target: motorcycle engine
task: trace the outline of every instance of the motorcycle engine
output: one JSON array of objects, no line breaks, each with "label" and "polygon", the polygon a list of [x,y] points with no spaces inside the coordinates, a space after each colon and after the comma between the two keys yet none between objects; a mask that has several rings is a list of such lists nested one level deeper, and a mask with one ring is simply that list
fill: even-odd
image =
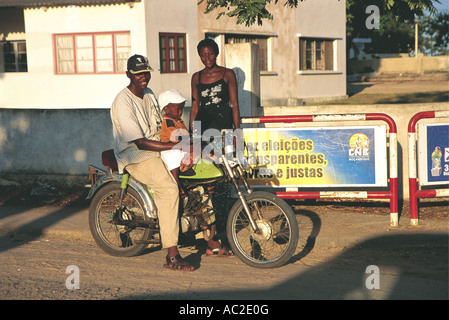
[{"label": "motorcycle engine", "polygon": [[188,196],[188,200],[184,207],[184,212],[181,218],[181,228],[183,233],[191,232],[195,232],[201,230],[206,230],[208,226],[215,222],[215,213],[212,204],[211,194],[206,193],[203,186],[199,186],[189,191]]}]

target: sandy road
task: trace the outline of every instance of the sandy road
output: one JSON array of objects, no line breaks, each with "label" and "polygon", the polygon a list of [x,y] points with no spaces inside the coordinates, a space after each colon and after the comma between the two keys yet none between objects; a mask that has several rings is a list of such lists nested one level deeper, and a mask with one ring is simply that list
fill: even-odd
[{"label": "sandy road", "polygon": [[443,92],[449,92],[449,81],[443,81],[439,80],[437,81],[397,81],[375,82],[358,82],[348,83],[348,94],[384,94],[405,93],[428,92],[438,91]]},{"label": "sandy road", "polygon": [[[416,245],[424,239],[398,241],[393,245],[387,241],[371,240],[349,249],[329,248],[311,248],[299,251],[295,262],[277,269],[257,269],[247,266],[236,258],[208,258],[189,247],[182,249],[182,254],[199,269],[191,273],[167,270],[162,267],[165,252],[160,250],[146,252],[140,256],[129,258],[119,258],[106,255],[91,241],[84,239],[72,240],[52,237],[34,238],[24,235],[3,235],[0,244],[0,259],[2,263],[0,270],[0,299],[72,300],[113,299],[162,300],[205,300],[228,301],[259,300],[337,299],[448,299],[448,235],[438,233],[433,235],[425,234],[425,246]],[[366,268],[373,265],[378,266],[379,289],[367,288],[368,277],[372,275]],[[67,283],[75,285],[74,271],[68,266],[76,266],[79,271],[79,289],[68,290]]]}]

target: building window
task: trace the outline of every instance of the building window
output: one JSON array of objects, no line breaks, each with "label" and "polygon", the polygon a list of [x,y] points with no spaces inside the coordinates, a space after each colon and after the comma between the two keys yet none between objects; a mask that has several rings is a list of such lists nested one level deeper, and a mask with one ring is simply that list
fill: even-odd
[{"label": "building window", "polygon": [[241,34],[225,34],[225,44],[242,43],[247,43],[249,42],[257,44],[259,47],[259,63],[260,71],[269,71],[268,50],[268,41],[269,37],[265,36],[239,35]]},{"label": "building window", "polygon": [[3,72],[27,72],[27,64],[26,41],[0,41],[0,59],[3,63]]},{"label": "building window", "polygon": [[300,38],[300,70],[334,70],[333,60],[334,54],[334,40],[327,39]]},{"label": "building window", "polygon": [[186,34],[170,33],[159,33],[160,53],[160,63],[161,73],[183,73],[187,72],[186,59]]},{"label": "building window", "polygon": [[92,33],[70,34],[60,34],[54,35],[54,42],[56,66],[56,73],[61,74],[120,73],[125,72],[127,67],[127,60],[131,54],[130,36],[130,32],[114,32],[110,33]]}]

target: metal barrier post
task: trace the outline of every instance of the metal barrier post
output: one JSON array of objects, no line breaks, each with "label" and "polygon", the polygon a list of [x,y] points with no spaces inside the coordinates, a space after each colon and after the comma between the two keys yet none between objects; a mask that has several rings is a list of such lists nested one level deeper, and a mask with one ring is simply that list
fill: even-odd
[{"label": "metal barrier post", "polygon": [[427,198],[449,196],[449,190],[418,190],[417,167],[417,150],[416,139],[417,141],[416,128],[417,122],[422,119],[429,118],[427,119],[436,118],[444,118],[449,117],[449,111],[427,111],[425,112],[420,112],[414,115],[410,120],[408,126],[408,143],[409,165],[409,185],[410,217],[411,225],[418,225],[418,198]]},{"label": "metal barrier post", "polygon": [[395,122],[390,116],[380,113],[369,113],[367,114],[341,114],[319,115],[303,115],[269,116],[246,118],[242,118],[242,123],[254,124],[277,123],[314,122],[339,121],[357,121],[380,120],[386,122],[389,128],[389,156],[390,164],[389,171],[390,175],[389,180],[389,191],[361,191],[327,192],[323,191],[311,192],[302,192],[294,191],[278,192],[275,194],[284,199],[309,199],[332,198],[354,198],[377,199],[390,199],[390,226],[398,226],[398,167],[397,144],[397,127]]}]

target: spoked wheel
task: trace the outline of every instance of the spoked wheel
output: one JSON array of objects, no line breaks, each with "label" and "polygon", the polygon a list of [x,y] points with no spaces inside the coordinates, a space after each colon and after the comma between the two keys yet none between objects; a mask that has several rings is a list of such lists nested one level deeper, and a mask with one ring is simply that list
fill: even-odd
[{"label": "spoked wheel", "polygon": [[134,189],[128,188],[123,200],[123,205],[122,210],[118,210],[120,191],[120,183],[112,182],[100,189],[94,197],[89,208],[89,222],[91,233],[97,244],[102,250],[111,255],[125,257],[134,256],[140,254],[147,246],[147,242],[152,234],[150,229],[141,226],[149,221],[145,213],[144,206],[141,198]]},{"label": "spoked wheel", "polygon": [[275,268],[284,265],[292,256],[296,249],[299,237],[298,225],[294,213],[285,201],[274,195],[266,192],[254,192],[246,197],[252,216],[260,231],[259,233],[254,232],[243,206],[240,201],[236,202],[230,211],[227,224],[227,237],[234,253],[243,261],[250,266],[258,268]]}]

